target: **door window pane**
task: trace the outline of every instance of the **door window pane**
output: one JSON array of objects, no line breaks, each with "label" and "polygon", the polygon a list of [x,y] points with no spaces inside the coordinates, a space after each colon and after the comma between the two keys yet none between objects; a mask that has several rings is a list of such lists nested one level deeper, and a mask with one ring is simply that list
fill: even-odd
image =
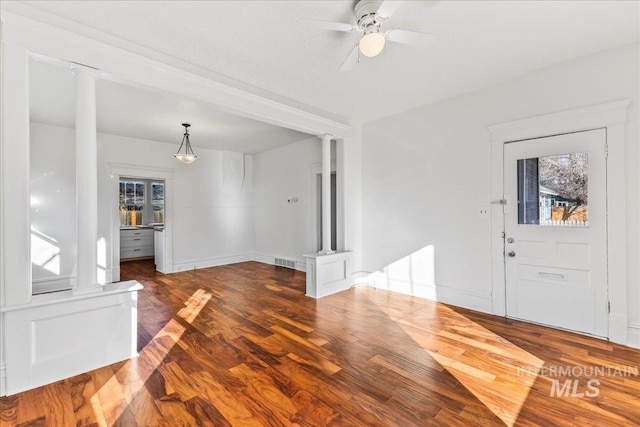
[{"label": "door window pane", "polygon": [[588,226],[588,154],[580,152],[535,158],[517,160],[518,180],[518,224],[533,224],[549,226]]}]

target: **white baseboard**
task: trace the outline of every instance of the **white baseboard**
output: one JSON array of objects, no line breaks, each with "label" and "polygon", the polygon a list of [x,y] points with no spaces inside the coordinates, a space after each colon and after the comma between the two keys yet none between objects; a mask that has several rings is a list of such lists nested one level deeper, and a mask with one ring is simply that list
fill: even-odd
[{"label": "white baseboard", "polygon": [[438,301],[447,304],[470,309],[476,311],[492,314],[492,302],[490,294],[483,294],[451,287],[438,285],[437,287]]},{"label": "white baseboard", "polygon": [[[276,256],[256,253],[252,253],[250,254],[243,254],[228,256],[211,258],[200,260],[185,261],[179,262],[173,265],[172,273],[187,271],[197,269],[213,267],[244,262],[253,261],[271,265],[275,265],[275,260]],[[296,260],[296,270],[305,272],[306,268],[306,261]]]},{"label": "white baseboard", "polygon": [[353,283],[357,285],[358,284],[364,284],[373,286],[370,282],[370,276],[372,276],[373,272],[367,271],[355,271],[350,273],[350,276]]},{"label": "white baseboard", "polygon": [[[252,253],[252,260],[254,261],[272,265],[275,265],[275,259],[277,256],[272,255],[268,255],[257,253]],[[299,271],[306,272],[306,261],[302,260],[295,259],[295,263],[296,265],[295,269]],[[286,257],[277,257],[282,258],[290,259],[292,258]]]},{"label": "white baseboard", "polygon": [[378,288],[439,302],[473,310],[491,314],[491,295],[447,286],[408,281],[404,279],[389,277],[382,273],[374,273],[360,278],[355,281],[356,284],[367,284]]},{"label": "white baseboard", "polygon": [[628,325],[627,344],[628,346],[640,349],[640,324],[630,323]]},{"label": "white baseboard", "polygon": [[119,265],[112,268],[111,269],[111,282],[107,282],[109,283],[118,282],[120,281],[120,267]]},{"label": "white baseboard", "polygon": [[105,271],[105,279],[103,284],[111,283],[119,281],[119,268],[118,266],[117,273],[117,280],[114,280],[114,273],[115,268],[107,269]]},{"label": "white baseboard", "polygon": [[6,394],[6,366],[4,363],[0,365],[0,397],[5,396]]},{"label": "white baseboard", "polygon": [[608,339],[613,342],[619,344],[626,345],[628,340],[628,320],[626,315],[621,315],[614,313],[610,313],[608,321]]},{"label": "white baseboard", "polygon": [[179,262],[173,265],[172,273],[187,271],[197,269],[213,267],[243,262],[252,261],[253,259],[252,254],[241,254],[229,256],[217,257],[199,260],[183,261]]},{"label": "white baseboard", "polygon": [[258,262],[271,265],[275,265],[275,257],[256,253],[252,253],[252,260]]},{"label": "white baseboard", "polygon": [[174,264],[172,259],[166,259],[165,262],[163,274],[170,274],[176,272]]},{"label": "white baseboard", "polygon": [[75,281],[75,276],[54,276],[56,277],[51,277],[35,279],[32,280],[32,294],[36,295],[39,294],[64,290],[72,289],[73,285],[72,281]]}]

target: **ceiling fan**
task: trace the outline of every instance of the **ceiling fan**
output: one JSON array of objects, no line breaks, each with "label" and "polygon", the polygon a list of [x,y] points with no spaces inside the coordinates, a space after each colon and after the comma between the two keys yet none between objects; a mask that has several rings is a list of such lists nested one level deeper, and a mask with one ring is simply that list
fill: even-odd
[{"label": "ceiling fan", "polygon": [[382,26],[405,1],[396,0],[359,0],[354,7],[354,13],[356,20],[356,25],[346,23],[311,20],[320,28],[328,30],[362,34],[361,38],[343,62],[339,69],[344,72],[360,62],[360,54],[369,57],[374,57],[380,54],[385,47],[387,41],[423,47],[431,44],[435,36],[431,34],[393,28],[383,31]]}]

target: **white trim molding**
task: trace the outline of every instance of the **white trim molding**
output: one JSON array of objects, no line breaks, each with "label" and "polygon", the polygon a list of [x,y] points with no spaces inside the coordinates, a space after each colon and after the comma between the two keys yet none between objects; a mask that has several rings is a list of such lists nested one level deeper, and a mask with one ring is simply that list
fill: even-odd
[{"label": "white trim molding", "polygon": [[172,271],[174,273],[219,266],[251,261],[253,260],[251,254],[242,254],[208,258],[195,260],[179,261],[173,264]]},{"label": "white trim molding", "polygon": [[372,286],[377,289],[381,289],[421,298],[446,304],[449,304],[473,310],[487,313],[491,313],[491,295],[487,293],[483,293],[454,287],[436,284],[432,282],[417,281],[406,277],[390,275],[388,271],[379,271],[371,273],[366,277],[355,280],[355,285],[364,284]]},{"label": "white trim molding", "polygon": [[628,323],[628,339],[627,344],[628,346],[640,349],[640,323]]},{"label": "white trim molding", "polygon": [[500,124],[488,126],[491,136],[491,143],[502,143],[567,133],[609,127],[613,125],[624,125],[626,121],[626,110],[631,100],[619,100],[617,101],[571,110],[558,112]]},{"label": "white trim molding", "polygon": [[76,276],[67,275],[69,276],[62,276],[48,277],[36,279],[32,279],[32,287],[33,295],[63,290],[67,290],[72,289],[74,283],[76,279]]},{"label": "white trim molding", "polygon": [[295,270],[303,272],[307,271],[306,270],[306,261],[293,258],[286,256],[279,256],[269,255],[257,253],[253,253],[251,259],[253,261],[276,266],[275,258],[292,259],[295,263]]},{"label": "white trim molding", "polygon": [[[630,101],[625,99],[611,102],[488,126],[491,136],[491,200],[503,200],[503,175],[504,163],[503,154],[504,144],[510,142],[601,128],[606,128],[608,152],[607,183],[607,206],[616,206],[616,209],[610,209],[607,217],[608,239],[607,251],[608,259],[608,287],[610,307],[608,335],[609,340],[622,344],[628,344],[627,303],[626,205],[625,162],[625,128],[627,111]],[[492,302],[492,314],[506,316],[506,280],[504,268],[504,220],[503,205],[493,204],[491,211]]]},{"label": "white trim molding", "polygon": [[0,396],[5,396],[6,394],[6,364],[4,363],[0,363]]}]

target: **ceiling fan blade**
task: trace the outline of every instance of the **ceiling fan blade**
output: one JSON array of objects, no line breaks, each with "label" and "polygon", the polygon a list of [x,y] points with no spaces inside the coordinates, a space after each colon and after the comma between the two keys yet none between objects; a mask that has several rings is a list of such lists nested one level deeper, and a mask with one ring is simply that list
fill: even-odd
[{"label": "ceiling fan blade", "polygon": [[416,46],[421,47],[425,47],[429,46],[434,43],[436,36],[432,34],[418,32],[405,30],[390,30],[385,33],[387,40],[394,42]]},{"label": "ceiling fan blade", "polygon": [[347,71],[349,70],[359,62],[358,47],[357,43],[352,50],[342,63],[339,69],[340,72]]},{"label": "ceiling fan blade", "polygon": [[382,20],[385,20],[391,17],[395,12],[404,2],[400,0],[385,0],[381,5],[376,13],[377,17]]},{"label": "ceiling fan blade", "polygon": [[333,31],[350,32],[354,32],[359,31],[357,27],[351,24],[336,22],[325,21],[307,18],[303,18],[298,21],[316,28],[328,30]]}]

